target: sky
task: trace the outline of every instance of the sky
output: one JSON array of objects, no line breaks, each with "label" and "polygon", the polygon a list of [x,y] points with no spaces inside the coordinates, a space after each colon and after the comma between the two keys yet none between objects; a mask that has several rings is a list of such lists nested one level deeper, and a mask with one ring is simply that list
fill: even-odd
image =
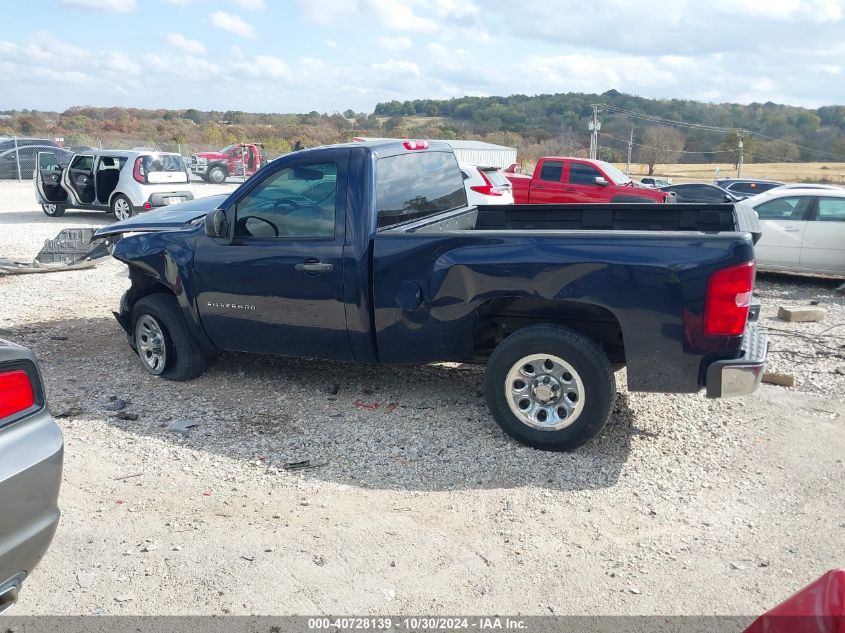
[{"label": "sky", "polygon": [[497,95],[619,91],[646,97],[691,99],[712,102],[772,102],[815,107],[845,102],[845,0],[591,0],[89,0],[31,0],[26,3],[7,1],[0,12],[0,109],[63,110],[74,105],[270,112],[345,111],[370,112],[379,101]]}]

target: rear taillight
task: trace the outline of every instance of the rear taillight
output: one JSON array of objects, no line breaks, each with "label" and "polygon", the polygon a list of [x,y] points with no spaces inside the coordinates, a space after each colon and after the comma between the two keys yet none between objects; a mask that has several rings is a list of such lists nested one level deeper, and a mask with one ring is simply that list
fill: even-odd
[{"label": "rear taillight", "polygon": [[403,146],[408,150],[423,150],[428,149],[429,145],[428,141],[404,141]]},{"label": "rear taillight", "polygon": [[706,336],[737,336],[743,334],[747,322],[752,295],[755,267],[755,263],[751,261],[716,271],[709,279],[705,304],[703,331]]},{"label": "rear taillight", "polygon": [[24,370],[13,370],[9,371],[0,371],[0,420],[29,409],[35,404],[35,393],[29,376]]},{"label": "rear taillight", "polygon": [[143,172],[143,168],[142,164],[143,158],[141,157],[137,157],[134,164],[133,172],[133,176],[136,181],[142,184],[146,184],[145,176]]},{"label": "rear taillight", "polygon": [[479,185],[471,186],[470,189],[481,194],[491,196],[502,196],[504,192],[495,190],[494,186],[484,173],[484,171],[479,170],[479,174],[486,184],[484,185]]}]

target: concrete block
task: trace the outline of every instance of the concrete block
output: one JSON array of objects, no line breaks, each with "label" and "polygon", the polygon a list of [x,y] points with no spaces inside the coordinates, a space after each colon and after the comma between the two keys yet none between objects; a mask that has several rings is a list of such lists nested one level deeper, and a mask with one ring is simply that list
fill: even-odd
[{"label": "concrete block", "polygon": [[792,387],[796,383],[793,374],[773,372],[764,372],[762,379],[762,382],[786,387]]},{"label": "concrete block", "polygon": [[778,312],[779,319],[789,322],[813,322],[822,321],[826,314],[825,310],[816,306],[780,306]]}]

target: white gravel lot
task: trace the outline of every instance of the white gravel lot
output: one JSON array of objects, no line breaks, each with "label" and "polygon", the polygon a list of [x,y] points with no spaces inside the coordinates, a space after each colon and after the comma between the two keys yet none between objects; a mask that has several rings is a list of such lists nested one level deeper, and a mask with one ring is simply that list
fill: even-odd
[{"label": "white gravel lot", "polygon": [[[480,393],[482,370],[471,365],[382,368],[313,361],[226,355],[203,377],[188,383],[166,383],[144,373],[111,314],[128,282],[121,264],[109,259],[91,270],[0,278],[0,335],[31,347],[39,357],[53,411],[66,437],[66,460],[61,502],[64,515],[52,547],[25,587],[16,614],[285,614],[290,613],[759,614],[833,567],[845,565],[845,401],[842,397],[845,327],[821,331],[845,322],[845,303],[831,281],[762,275],[757,290],[764,303],[762,325],[781,330],[772,340],[771,366],[797,375],[794,389],[763,385],[757,394],[738,400],[708,401],[701,395],[628,394],[618,373],[619,396],[612,420],[600,439],[571,454],[542,453],[506,439],[486,412]],[[70,212],[62,219],[47,218],[35,205],[30,184],[1,182],[0,187],[0,257],[32,259],[44,241],[64,227],[107,224],[106,214]],[[823,324],[786,324],[775,319],[779,302],[804,304],[818,299],[829,313]],[[126,400],[138,420],[122,420],[104,409],[112,395]],[[166,424],[186,417],[199,423],[186,437],[167,431]],[[283,466],[308,459],[319,467],[293,472]],[[377,411],[356,407],[355,400],[382,404]]]}]

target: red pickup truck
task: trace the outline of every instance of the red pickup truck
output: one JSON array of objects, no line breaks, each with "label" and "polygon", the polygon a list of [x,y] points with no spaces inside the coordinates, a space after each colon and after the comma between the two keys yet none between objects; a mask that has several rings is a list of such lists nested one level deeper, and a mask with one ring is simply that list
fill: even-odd
[{"label": "red pickup truck", "polygon": [[598,203],[621,202],[659,203],[674,202],[674,195],[642,186],[636,183],[614,166],[603,161],[569,157],[544,157],[539,159],[532,176],[510,173],[505,173],[513,186],[514,204]]},{"label": "red pickup truck", "polygon": [[223,184],[228,176],[241,176],[245,178],[250,176],[267,163],[266,153],[263,144],[232,144],[217,152],[201,152],[192,155],[190,163],[191,171],[208,182],[219,184]]}]

